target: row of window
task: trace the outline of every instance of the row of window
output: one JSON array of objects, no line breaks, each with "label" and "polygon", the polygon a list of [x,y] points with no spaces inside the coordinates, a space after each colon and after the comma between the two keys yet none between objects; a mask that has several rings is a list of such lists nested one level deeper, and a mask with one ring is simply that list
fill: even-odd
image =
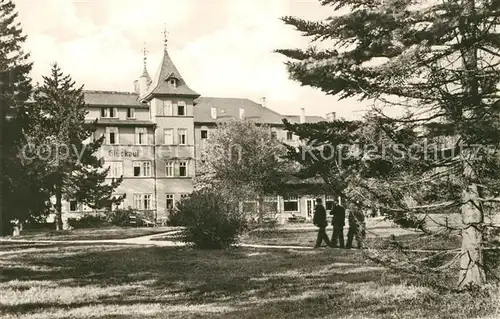
[{"label": "row of window", "polygon": [[[187,129],[183,128],[173,129],[175,128],[165,128],[164,131],[164,145],[188,145]],[[106,144],[115,145],[119,144],[119,127],[106,127],[106,138],[105,140]],[[148,135],[147,128],[143,127],[135,127],[135,145],[144,145],[148,144]],[[201,139],[208,139],[208,130],[201,130]],[[293,132],[287,132],[287,140],[293,140]],[[276,138],[278,132],[272,131],[272,137]]]},{"label": "row of window", "polygon": [[[165,128],[164,131],[164,145],[187,145],[187,129],[182,128],[176,129],[170,128]],[[119,127],[106,127],[106,144],[116,145],[119,144]],[[144,145],[148,144],[148,133],[146,127],[135,127],[135,145]],[[201,139],[208,139],[208,130],[201,130]],[[287,140],[293,140],[293,132],[287,132]],[[273,131],[272,133],[272,137],[275,138],[277,137],[277,132]],[[177,130],[177,134],[176,136],[174,131]],[[177,136],[177,140],[173,138]]]},{"label": "row of window", "polygon": [[[101,118],[118,118],[117,113],[117,108],[101,108]],[[134,119],[135,117],[135,108],[127,108],[126,110],[128,119]]]},{"label": "row of window", "polygon": [[[133,204],[132,208],[142,210],[148,210],[153,209],[152,202],[153,194],[133,194]],[[299,212],[299,200],[297,196],[283,197],[283,212]],[[174,194],[166,194],[166,209],[169,210],[175,208],[175,199]],[[256,202],[249,201],[251,202],[243,202],[245,212],[256,211]],[[314,209],[314,203],[315,199],[308,199],[307,206],[307,213],[308,217],[311,217]],[[325,205],[327,210],[331,210],[333,207],[333,202],[335,202],[335,198],[327,195]],[[79,210],[77,201],[73,200],[70,203],[70,211],[75,211]],[[266,198],[265,203],[277,205],[277,197]],[[188,196],[188,194],[180,194],[180,198],[182,199]],[[117,208],[125,208],[123,202]]]},{"label": "row of window", "polygon": [[[181,128],[177,129],[169,128],[164,130],[164,145],[188,145],[187,129]],[[116,145],[120,144],[119,127],[106,127],[105,136],[105,144]],[[149,135],[146,127],[135,127],[135,145],[145,145],[149,144],[148,139]],[[207,132],[202,130],[202,139],[207,138]],[[177,134],[175,134],[175,129]]]},{"label": "row of window", "polygon": [[[165,116],[187,116],[187,107],[185,101],[178,101],[175,105],[170,101],[163,101],[163,104],[158,115]],[[117,112],[117,108],[101,108],[101,118],[118,118]],[[127,108],[127,119],[131,119],[135,118],[135,108]]]},{"label": "row of window", "polygon": [[[189,176],[188,169],[188,161],[165,161],[165,177],[185,177]],[[132,161],[133,169],[133,177],[151,177],[152,171],[152,161]],[[108,162],[110,169],[108,173],[108,177],[117,178],[123,175],[123,161],[110,161]]]},{"label": "row of window", "polygon": [[[296,196],[289,196],[283,198],[283,211],[286,212],[299,212],[299,198]],[[336,201],[335,197],[331,196],[326,196],[325,205],[325,209],[330,211],[333,207],[333,203]],[[311,212],[314,208],[314,205],[315,199],[309,199],[309,201],[308,205],[311,209]],[[308,208],[307,206],[308,212],[309,215],[309,207]]]},{"label": "row of window", "polygon": [[[132,208],[140,210],[149,210],[153,209],[153,194],[133,194]],[[166,194],[166,206],[167,210],[173,209],[175,206],[175,199],[174,194]],[[69,210],[73,212],[81,210],[82,208],[76,200],[71,200],[69,203]],[[124,201],[116,208],[121,209],[125,208]],[[190,194],[180,194],[180,199],[186,198]]]},{"label": "row of window", "polygon": [[[153,209],[152,201],[153,195],[151,194],[134,194],[133,197],[133,204],[132,208],[134,209],[143,210],[148,210]],[[165,205],[167,210],[173,209],[175,206],[175,199],[174,194],[166,194],[166,205]],[[180,194],[180,198],[182,199],[186,198],[190,194]],[[123,203],[120,205],[123,206]]]}]

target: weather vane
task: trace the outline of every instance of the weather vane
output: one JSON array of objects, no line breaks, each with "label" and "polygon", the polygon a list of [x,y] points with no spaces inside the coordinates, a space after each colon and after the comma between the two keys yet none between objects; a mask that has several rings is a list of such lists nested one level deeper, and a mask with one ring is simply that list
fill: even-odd
[{"label": "weather vane", "polygon": [[143,54],[144,54],[143,58],[144,62],[144,68],[146,68],[147,60],[147,54],[148,52],[146,48],[146,43],[144,42]]}]

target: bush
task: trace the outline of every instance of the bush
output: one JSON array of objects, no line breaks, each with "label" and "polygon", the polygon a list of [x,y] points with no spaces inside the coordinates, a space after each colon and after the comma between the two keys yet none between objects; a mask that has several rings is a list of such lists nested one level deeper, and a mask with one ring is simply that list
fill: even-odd
[{"label": "bush", "polygon": [[87,214],[80,218],[68,218],[68,225],[72,228],[76,229],[89,228],[96,228],[106,226],[107,224],[106,218],[102,216],[98,215],[93,215]]},{"label": "bush", "polygon": [[135,215],[135,212],[131,209],[118,209],[120,210],[111,211],[107,213],[107,222],[112,225],[117,226],[125,227],[130,225],[130,217],[131,215]]},{"label": "bush", "polygon": [[193,193],[190,197],[182,200],[177,205],[176,210],[173,214],[169,216],[169,224],[181,225],[186,227],[183,233],[182,239],[186,242],[191,242],[196,247],[202,249],[218,249],[227,248],[238,241],[238,237],[246,228],[246,222],[244,217],[239,214],[237,207],[226,202],[222,196],[210,191],[205,190]]}]

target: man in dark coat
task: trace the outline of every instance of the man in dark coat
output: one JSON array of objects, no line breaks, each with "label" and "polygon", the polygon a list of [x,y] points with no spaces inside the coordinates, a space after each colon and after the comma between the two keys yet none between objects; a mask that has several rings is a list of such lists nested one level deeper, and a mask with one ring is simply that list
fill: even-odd
[{"label": "man in dark coat", "polygon": [[337,240],[339,243],[339,247],[344,249],[344,239],[343,228],[345,224],[345,208],[340,205],[334,202],[332,209],[329,214],[334,216],[332,218],[333,232],[331,241],[332,243],[332,247],[337,247]]},{"label": "man in dark coat", "polygon": [[353,237],[357,238],[356,239],[358,249],[361,249],[363,246],[363,242],[365,238],[366,234],[365,227],[366,229],[365,218],[360,202],[355,202],[349,210],[348,221],[349,219],[349,228],[347,237],[347,241],[346,248],[350,249],[352,247]]},{"label": "man in dark coat", "polygon": [[332,245],[326,233],[327,221],[327,217],[325,208],[322,204],[322,201],[319,197],[316,201],[316,204],[314,212],[313,221],[314,225],[318,227],[318,231],[317,240],[314,248],[319,248],[324,240],[328,247]]}]

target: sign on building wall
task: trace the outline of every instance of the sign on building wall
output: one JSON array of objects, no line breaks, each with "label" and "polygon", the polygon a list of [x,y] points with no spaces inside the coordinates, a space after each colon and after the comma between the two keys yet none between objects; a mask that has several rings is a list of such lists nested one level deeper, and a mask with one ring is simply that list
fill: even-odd
[{"label": "sign on building wall", "polygon": [[123,150],[109,150],[108,155],[111,157],[139,157],[140,153],[140,151],[138,150],[133,151]]}]

